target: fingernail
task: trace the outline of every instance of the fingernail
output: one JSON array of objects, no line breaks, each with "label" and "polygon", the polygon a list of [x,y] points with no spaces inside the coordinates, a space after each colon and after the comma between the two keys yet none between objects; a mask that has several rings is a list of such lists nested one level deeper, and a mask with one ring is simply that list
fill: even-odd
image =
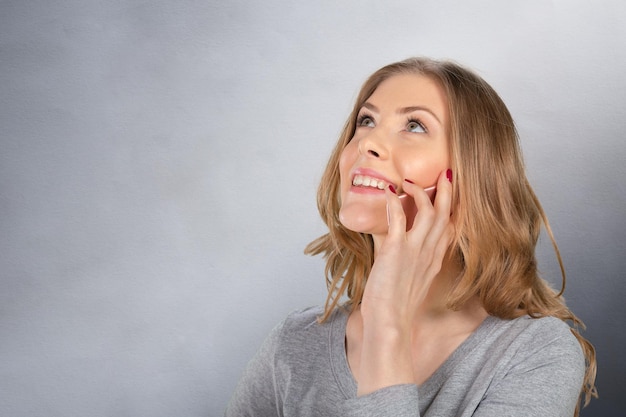
[{"label": "fingernail", "polygon": [[405,179],[403,180],[411,184],[414,184],[414,182],[409,179]]},{"label": "fingernail", "polygon": [[452,183],[452,170],[450,169],[449,168],[446,172],[446,176],[450,183],[451,181]]},{"label": "fingernail", "polygon": [[390,191],[394,193],[395,194],[397,194],[396,190],[394,186],[390,184],[389,187]]}]

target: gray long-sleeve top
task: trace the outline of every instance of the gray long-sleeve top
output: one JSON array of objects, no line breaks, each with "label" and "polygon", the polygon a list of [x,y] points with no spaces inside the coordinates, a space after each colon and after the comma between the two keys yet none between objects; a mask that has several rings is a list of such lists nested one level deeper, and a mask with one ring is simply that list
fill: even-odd
[{"label": "gray long-sleeve top", "polygon": [[551,317],[535,319],[526,316],[511,321],[490,316],[462,343],[429,379],[419,386],[408,384],[391,386],[361,397],[356,396],[357,386],[348,365],[345,350],[345,335],[348,313],[342,309],[336,310],[328,322],[319,325],[317,318],[323,311],[318,308],[310,308],[292,313],[272,331],[246,369],[225,412],[226,417],[258,416],[381,417],[423,416],[438,417],[505,417],[510,416],[539,417],[572,416],[581,390],[585,369],[584,357],[580,345],[565,322]]}]

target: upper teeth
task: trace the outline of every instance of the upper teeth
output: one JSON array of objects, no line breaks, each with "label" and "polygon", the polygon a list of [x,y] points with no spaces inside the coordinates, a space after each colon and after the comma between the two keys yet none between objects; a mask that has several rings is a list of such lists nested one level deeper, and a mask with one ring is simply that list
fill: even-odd
[{"label": "upper teeth", "polygon": [[385,181],[362,175],[356,175],[353,179],[352,184],[356,186],[361,186],[377,188],[383,190],[385,187]]}]

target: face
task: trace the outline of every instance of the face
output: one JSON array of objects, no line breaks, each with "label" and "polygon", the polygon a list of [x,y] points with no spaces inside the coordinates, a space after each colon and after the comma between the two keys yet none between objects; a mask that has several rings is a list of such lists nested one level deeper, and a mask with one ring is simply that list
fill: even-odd
[{"label": "face", "polygon": [[393,76],[381,83],[363,105],[358,114],[355,134],[342,152],[340,160],[341,194],[341,206],[339,217],[342,224],[350,230],[374,235],[385,234],[388,228],[384,190],[391,183],[401,195],[403,179],[407,179],[424,188],[434,185],[440,173],[449,167],[448,139],[446,129],[448,118],[446,98],[441,88],[428,77],[415,74],[402,74]]}]

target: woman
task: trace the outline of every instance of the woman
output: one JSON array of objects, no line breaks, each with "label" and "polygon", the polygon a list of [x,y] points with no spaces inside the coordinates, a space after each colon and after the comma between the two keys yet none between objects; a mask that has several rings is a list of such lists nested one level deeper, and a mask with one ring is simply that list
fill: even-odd
[{"label": "woman", "polygon": [[[226,416],[543,416],[577,416],[580,399],[586,404],[595,393],[595,354],[592,345],[575,330],[582,324],[538,274],[534,252],[542,221],[554,243],[547,219],[527,180],[513,120],[501,99],[483,79],[454,63],[416,58],[388,65],[374,73],[363,86],[323,176],[317,203],[330,232],[308,245],[306,254],[324,254],[329,291],[325,308],[296,311],[274,329],[244,373],[226,412]],[[555,243],[556,257],[563,266]]]}]

